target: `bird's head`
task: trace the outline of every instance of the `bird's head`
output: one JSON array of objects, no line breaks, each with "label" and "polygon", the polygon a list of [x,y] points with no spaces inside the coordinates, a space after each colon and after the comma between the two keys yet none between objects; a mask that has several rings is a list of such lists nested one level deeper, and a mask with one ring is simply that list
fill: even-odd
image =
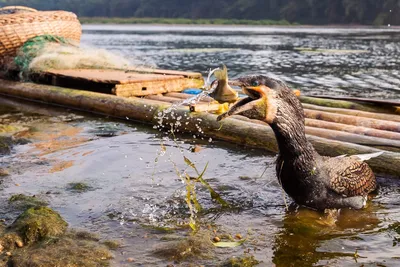
[{"label": "bird's head", "polygon": [[247,97],[242,99],[237,102],[226,112],[217,118],[218,121],[233,115],[241,115],[249,118],[263,121],[272,124],[282,112],[293,112],[298,113],[298,111],[303,112],[301,105],[293,91],[286,86],[286,84],[281,81],[262,75],[252,75],[243,77],[230,81],[229,84],[233,85],[240,86]]}]

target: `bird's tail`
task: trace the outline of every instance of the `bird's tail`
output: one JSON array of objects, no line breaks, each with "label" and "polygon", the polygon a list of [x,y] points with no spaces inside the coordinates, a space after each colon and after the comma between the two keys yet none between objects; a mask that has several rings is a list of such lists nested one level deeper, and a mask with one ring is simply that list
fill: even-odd
[{"label": "bird's tail", "polygon": [[[384,153],[384,151],[379,151],[381,152],[377,152],[365,154],[362,154],[352,155],[348,157],[355,157],[360,161],[366,161],[376,157],[378,157]],[[337,158],[343,158],[348,156],[347,154],[342,155],[335,157]]]},{"label": "bird's tail", "polygon": [[227,68],[224,64],[222,67],[222,69],[219,69],[214,72],[215,78],[216,76],[217,80],[224,80],[228,81],[228,75]]},{"label": "bird's tail", "polygon": [[381,156],[384,152],[385,151],[381,151],[379,152],[371,153],[367,154],[363,154],[355,155],[353,156],[359,157],[357,158],[361,161],[366,161],[371,159],[377,157]]}]

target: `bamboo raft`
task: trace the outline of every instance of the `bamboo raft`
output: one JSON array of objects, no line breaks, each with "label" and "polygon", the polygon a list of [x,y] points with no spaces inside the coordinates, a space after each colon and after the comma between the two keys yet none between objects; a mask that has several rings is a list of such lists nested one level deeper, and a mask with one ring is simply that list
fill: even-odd
[{"label": "bamboo raft", "polygon": [[[32,101],[37,101],[89,112],[156,125],[159,121],[159,112],[168,109],[171,105],[194,96],[180,92],[185,88],[202,86],[203,81],[201,74],[195,73],[145,69],[133,69],[124,72],[112,70],[57,70],[51,70],[44,73],[36,74],[35,81],[42,84],[13,81],[0,79],[0,94]],[[330,156],[358,154],[385,151],[380,157],[374,158],[368,162],[375,172],[384,175],[400,177],[400,124],[399,105],[395,102],[388,105],[381,104],[300,96],[306,114],[306,133],[310,141],[320,154]],[[241,116],[233,116],[220,122],[216,122],[217,115],[212,112],[220,110],[222,106],[211,99],[206,98],[195,105],[178,106],[174,111],[176,117],[181,116],[180,125],[174,125],[176,130],[198,134],[247,146],[262,148],[275,153],[278,149],[274,134],[270,127],[263,122],[251,120]],[[166,115],[163,119],[163,126],[167,127],[176,120]],[[200,125],[202,132],[197,131]]]}]

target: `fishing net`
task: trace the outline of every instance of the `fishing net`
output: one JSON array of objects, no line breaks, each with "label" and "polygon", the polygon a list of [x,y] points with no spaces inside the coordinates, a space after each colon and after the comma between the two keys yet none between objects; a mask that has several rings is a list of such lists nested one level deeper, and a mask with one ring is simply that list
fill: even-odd
[{"label": "fishing net", "polygon": [[131,65],[129,61],[124,58],[101,49],[87,48],[80,48],[75,41],[60,37],[51,35],[42,35],[30,39],[19,48],[17,55],[14,59],[15,64],[20,73],[21,78],[27,78],[29,73],[42,71],[50,69],[76,69],[81,68],[112,69],[126,69]]},{"label": "fishing net", "polygon": [[19,50],[14,60],[15,64],[21,72],[26,73],[29,71],[32,60],[38,56],[44,52],[42,51],[52,43],[57,45],[64,44],[68,44],[72,45],[69,41],[64,38],[51,35],[42,35],[30,39],[24,43],[22,47]]}]

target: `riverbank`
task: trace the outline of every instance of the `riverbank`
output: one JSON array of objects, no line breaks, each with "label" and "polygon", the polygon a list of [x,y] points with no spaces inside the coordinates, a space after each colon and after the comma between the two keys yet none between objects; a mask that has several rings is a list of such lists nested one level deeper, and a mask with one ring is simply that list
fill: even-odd
[{"label": "riverbank", "polygon": [[79,19],[82,24],[168,24],[191,25],[272,25],[286,26],[293,25],[301,25],[297,23],[291,23],[286,20],[255,20],[233,19],[197,19],[175,18],[135,18],[137,17],[124,18],[112,17],[114,18],[102,17],[80,17]]}]

